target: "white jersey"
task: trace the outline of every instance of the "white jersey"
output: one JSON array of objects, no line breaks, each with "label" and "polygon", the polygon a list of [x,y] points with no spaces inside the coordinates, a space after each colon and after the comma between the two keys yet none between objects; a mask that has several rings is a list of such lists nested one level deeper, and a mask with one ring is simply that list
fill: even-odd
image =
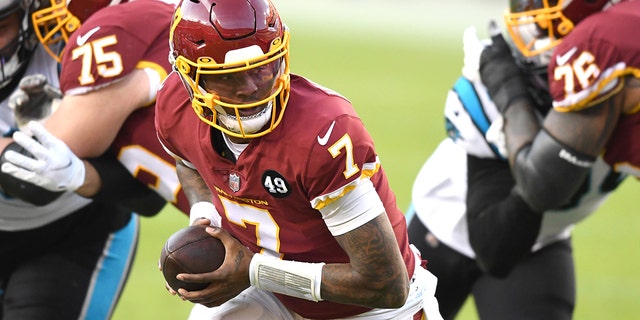
[{"label": "white jersey", "polygon": [[[0,191],[0,230],[7,231],[14,231],[32,229],[45,225],[68,215],[85,206],[91,202],[91,200],[77,195],[75,192],[67,192],[51,203],[45,206],[35,206],[26,202],[12,198]],[[55,87],[59,87],[58,74],[58,65],[56,61],[45,52],[39,44],[26,70],[25,75],[38,74],[36,73],[44,74],[47,78],[49,83]],[[13,111],[8,107],[8,98],[0,103],[0,131],[3,135],[9,133],[17,127],[13,113]]]},{"label": "white jersey", "polygon": [[[444,110],[448,137],[440,144],[421,169],[414,183],[412,194],[412,204],[419,219],[441,242],[471,258],[476,258],[469,242],[466,213],[467,175],[467,154],[482,158],[490,158],[506,160],[502,152],[503,148],[487,139],[487,132],[502,131],[489,128],[493,125],[501,123],[500,115],[487,93],[486,87],[480,82],[479,77],[466,77],[462,76],[456,83],[448,95]],[[588,190],[581,190],[581,194],[576,197],[574,205],[562,210],[552,210],[544,213],[540,232],[532,251],[537,250],[550,243],[568,238],[574,225],[594,212],[608,196],[609,192],[619,184],[624,177],[615,175],[608,165],[598,158],[591,170]]]}]

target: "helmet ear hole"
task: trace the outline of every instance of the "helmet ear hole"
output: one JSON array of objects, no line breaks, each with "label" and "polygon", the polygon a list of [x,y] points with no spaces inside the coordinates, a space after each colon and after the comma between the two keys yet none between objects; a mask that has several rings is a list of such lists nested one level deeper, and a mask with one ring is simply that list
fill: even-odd
[{"label": "helmet ear hole", "polygon": [[73,16],[72,15],[68,22],[66,22],[65,27],[65,28],[68,33],[72,33],[76,31],[80,26],[80,21],[77,17]]},{"label": "helmet ear hole", "polygon": [[175,61],[175,66],[180,73],[184,75],[191,75],[191,66],[187,62],[182,59],[179,59]]},{"label": "helmet ear hole", "polygon": [[557,27],[557,31],[560,36],[564,36],[568,34],[573,28],[574,27],[573,23],[569,20],[567,19],[563,19],[563,21],[559,23]]}]

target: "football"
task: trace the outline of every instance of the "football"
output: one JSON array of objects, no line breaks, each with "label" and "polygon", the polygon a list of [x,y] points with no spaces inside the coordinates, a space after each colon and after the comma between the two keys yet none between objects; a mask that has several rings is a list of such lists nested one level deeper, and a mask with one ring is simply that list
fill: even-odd
[{"label": "football", "polygon": [[200,225],[185,227],[171,235],[166,242],[162,250],[160,260],[163,276],[170,287],[176,291],[181,288],[191,291],[196,291],[201,290],[207,287],[208,283],[202,283],[186,282],[176,279],[176,275],[183,273],[205,273],[217,270],[224,263],[225,251],[224,246],[220,240],[211,236],[204,231],[206,226]]}]

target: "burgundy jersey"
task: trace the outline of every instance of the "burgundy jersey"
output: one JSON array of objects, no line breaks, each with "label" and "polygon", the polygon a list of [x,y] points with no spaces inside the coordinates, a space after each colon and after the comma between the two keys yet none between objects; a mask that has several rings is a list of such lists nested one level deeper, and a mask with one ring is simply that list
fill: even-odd
[{"label": "burgundy jersey", "polygon": [[[69,39],[62,58],[61,89],[66,94],[83,94],[97,89],[126,77],[135,69],[147,69],[158,75],[158,81],[163,80],[172,69],[168,61],[169,43],[169,27],[175,6],[156,0],[139,0],[115,6],[106,7],[93,14]],[[189,212],[189,205],[177,178],[174,159],[166,153],[156,136],[154,125],[155,102],[131,114],[123,125],[111,146],[121,163],[138,179],[153,189],[184,212]]]},{"label": "burgundy jersey", "polygon": [[[634,30],[640,30],[640,1],[624,1],[602,12],[594,14],[581,22],[577,26],[561,43],[554,51],[549,67],[549,78],[550,90],[554,100],[553,107],[559,112],[569,112],[581,110],[595,105],[619,91],[623,84],[623,78],[629,75],[640,79],[640,42],[633,39]],[[621,116],[611,137],[605,147],[604,160],[617,171],[640,176],[640,142],[637,138],[640,134],[640,106],[632,112]]]},{"label": "burgundy jersey", "polygon": [[[415,259],[409,247],[404,216],[398,207],[374,148],[374,143],[349,101],[334,92],[321,87],[302,77],[291,74],[291,94],[283,120],[273,132],[251,141],[235,163],[213,149],[224,144],[220,132],[200,120],[193,111],[187,92],[177,73],[171,73],[158,93],[156,125],[160,139],[169,150],[194,165],[214,194],[213,201],[222,218],[222,226],[251,250],[289,260],[308,262],[346,263],[350,260],[330,232],[319,210],[323,205],[344,195],[356,179],[370,178],[385,208],[392,225],[410,276],[413,274]],[[289,308],[304,317],[321,319],[346,317],[369,310],[362,307],[326,301],[318,303],[278,294],[278,298]]]}]

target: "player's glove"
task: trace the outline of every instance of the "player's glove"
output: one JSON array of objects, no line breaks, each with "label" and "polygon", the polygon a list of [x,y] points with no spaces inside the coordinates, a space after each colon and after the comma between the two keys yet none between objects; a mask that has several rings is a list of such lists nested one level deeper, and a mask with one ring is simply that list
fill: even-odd
[{"label": "player's glove", "polygon": [[483,50],[480,57],[480,72],[481,80],[487,88],[491,97],[499,111],[504,114],[512,102],[521,97],[529,96],[526,77],[517,64],[512,54],[509,46],[504,39],[500,30],[495,21],[491,20],[489,24],[489,33],[491,37],[492,43]]},{"label": "player's glove", "polygon": [[471,82],[480,81],[480,76],[479,71],[480,65],[480,56],[485,47],[490,44],[489,40],[479,40],[477,33],[476,28],[472,26],[465,29],[463,35],[464,64],[462,70],[462,75],[471,81]]},{"label": "player's glove", "polygon": [[35,157],[34,158],[12,151],[6,151],[5,156],[6,162],[2,164],[1,171],[51,191],[74,191],[83,185],[85,177],[85,169],[84,162],[71,151],[66,144],[52,135],[38,122],[30,121],[28,127],[34,135],[34,139],[22,132],[18,131],[13,134],[14,141]]},{"label": "player's glove", "polygon": [[9,98],[8,105],[13,110],[18,127],[22,127],[32,120],[38,121],[47,118],[53,111],[58,100],[62,98],[62,94],[59,89],[49,84],[46,77],[42,74],[34,74],[23,77],[20,82],[18,88]]}]

